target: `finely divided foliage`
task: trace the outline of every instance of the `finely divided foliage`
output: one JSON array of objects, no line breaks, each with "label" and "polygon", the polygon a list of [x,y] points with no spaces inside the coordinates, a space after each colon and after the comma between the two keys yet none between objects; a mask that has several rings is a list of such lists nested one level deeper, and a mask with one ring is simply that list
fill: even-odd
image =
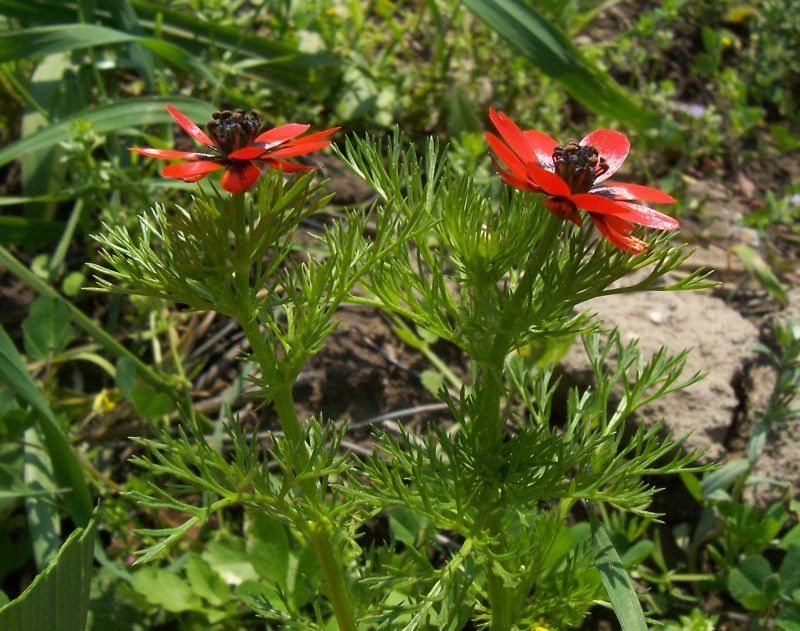
[{"label": "finely divided foliage", "polygon": [[[187,415],[187,431],[138,441],[149,453],[135,462],[170,481],[137,494],[146,505],[171,507],[191,517],[180,526],[149,532],[155,542],[142,559],[151,560],[215,513],[236,505],[278,519],[316,563],[317,587],[326,598],[311,607],[300,606],[281,583],[265,583],[262,595],[248,601],[260,614],[289,628],[325,628],[332,616],[341,630],[371,623],[382,629],[460,629],[471,620],[490,629],[532,628],[542,619],[555,627],[577,624],[609,583],[616,553],[606,547],[600,557],[590,541],[606,541],[598,523],[594,535],[566,523],[575,508],[591,512],[606,503],[648,518],[653,489],[642,476],[689,471],[694,455],[683,455],[657,425],[626,434],[626,421],[639,406],[695,381],[680,377],[686,353],[670,357],[663,351],[645,361],[634,344],[623,345],[615,333],[602,342],[592,317],[579,311],[581,303],[598,296],[629,291],[694,289],[708,285],[699,273],[669,284],[665,279],[687,256],[661,236],[633,256],[561,217],[574,218],[526,193],[506,190],[499,199],[453,168],[431,140],[420,153],[396,134],[387,142],[350,138],[339,155],[379,196],[369,214],[351,213],[319,234],[323,256],[300,256],[292,251],[293,234],[310,214],[319,211],[328,199],[310,175],[268,174],[248,197],[197,195],[191,208],[156,207],[142,219],[138,239],[119,227],[100,237],[106,267],[97,267],[102,289],[155,296],[204,310],[215,310],[236,319],[250,343],[260,394],[276,408],[282,430],[266,436],[266,450],[232,418],[227,419],[230,449],[212,449],[194,416]],[[431,425],[426,432],[375,433],[375,454],[360,458],[340,450],[347,430],[320,419],[299,419],[291,388],[307,359],[322,348],[336,321],[336,309],[345,302],[376,307],[423,328],[461,348],[470,360],[471,377],[459,392],[439,391],[453,421],[446,427]],[[592,389],[571,389],[557,423],[554,411],[556,384],[551,365],[529,350],[582,333],[596,379]],[[360,545],[367,521],[388,518],[420,526],[413,542],[394,535],[387,546],[374,541],[366,551]],[[607,595],[620,613],[636,601],[631,592],[614,588]],[[492,139],[499,156],[516,178],[517,163]],[[648,271],[636,285],[622,282],[633,271]],[[537,170],[536,189],[552,196]],[[270,154],[252,152],[241,159],[270,159]],[[565,192],[557,200],[583,207]],[[194,503],[199,490],[206,501]]]}]

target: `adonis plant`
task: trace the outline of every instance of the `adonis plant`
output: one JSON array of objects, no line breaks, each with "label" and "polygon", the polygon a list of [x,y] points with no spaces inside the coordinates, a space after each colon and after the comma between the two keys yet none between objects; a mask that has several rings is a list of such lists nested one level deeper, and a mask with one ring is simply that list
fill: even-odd
[{"label": "adonis plant", "polygon": [[[377,192],[377,201],[368,209],[354,209],[338,220],[326,220],[313,256],[297,246],[295,235],[310,215],[322,211],[331,197],[325,186],[306,165],[289,160],[327,147],[336,128],[304,135],[310,127],[293,123],[263,130],[259,113],[219,112],[204,131],[170,107],[182,130],[206,147],[202,153],[135,148],[140,155],[184,162],[164,168],[163,175],[193,182],[222,169],[221,193],[199,187],[188,207],[156,205],[142,214],[137,234],[116,225],[98,236],[106,266],[96,268],[101,289],[157,297],[190,309],[215,311],[236,321],[249,342],[250,376],[261,402],[274,408],[281,426],[263,443],[231,413],[224,421],[229,440],[218,442],[216,423],[194,410],[187,396],[180,428],[153,429],[154,438],[137,439],[144,449],[135,462],[152,472],[152,486],[134,496],[147,506],[172,508],[185,518],[174,528],[146,532],[154,544],[141,553],[140,562],[156,562],[191,529],[213,538],[212,516],[220,516],[245,539],[254,528],[271,534],[258,581],[237,593],[260,615],[285,629],[556,629],[578,624],[597,603],[612,607],[624,628],[644,628],[645,619],[630,580],[597,515],[606,505],[651,518],[649,476],[687,471],[694,460],[655,423],[633,430],[627,420],[646,403],[692,383],[697,376],[681,377],[685,354],[642,357],[635,344],[623,345],[616,333],[600,335],[598,323],[580,306],[592,298],[628,292],[686,290],[708,285],[700,273],[670,283],[666,278],[687,256],[670,242],[678,221],[643,204],[674,202],[670,195],[645,185],[609,182],[628,154],[629,142],[619,131],[599,130],[562,145],[539,131],[523,131],[506,115],[493,111],[488,115],[500,136],[487,132],[488,149],[507,188],[500,196],[453,167],[433,139],[416,149],[397,134],[386,142],[350,137],[336,153]],[[344,302],[370,307],[431,333],[461,349],[469,361],[469,377],[459,391],[439,390],[451,421],[429,423],[425,432],[375,433],[372,456],[359,456],[344,448],[347,427],[336,427],[328,418],[299,418],[292,387],[307,361],[324,346]],[[558,382],[547,349],[572,338],[581,338],[595,377],[594,386],[556,397]],[[385,538],[371,536],[369,525],[387,521],[395,526]],[[287,554],[295,560],[292,572],[285,570]]]}]

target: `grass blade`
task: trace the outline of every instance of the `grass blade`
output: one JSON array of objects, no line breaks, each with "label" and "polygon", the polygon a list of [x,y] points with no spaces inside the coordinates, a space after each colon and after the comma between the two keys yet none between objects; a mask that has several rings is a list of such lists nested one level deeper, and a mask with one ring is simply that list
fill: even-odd
[{"label": "grass blade", "polygon": [[85,631],[89,608],[90,586],[92,573],[97,515],[96,510],[85,528],[78,528],[72,533],[45,570],[41,572],[21,595],[0,609],[0,629],[32,631]]},{"label": "grass blade", "polygon": [[[150,37],[159,37],[197,55],[201,55],[211,47],[218,47],[232,53],[238,58],[252,58],[265,60],[265,75],[290,89],[303,90],[311,69],[339,64],[338,58],[324,53],[304,53],[291,46],[235,28],[201,20],[192,13],[172,9],[159,3],[131,0],[130,5],[138,18],[138,27]],[[54,2],[50,0],[0,0],[0,13],[21,20],[27,24],[52,25],[59,23],[75,23],[79,21],[75,2]],[[115,25],[115,17],[104,7],[97,6],[94,16],[95,20],[101,21],[107,26]]]},{"label": "grass blade", "polygon": [[651,127],[656,121],[656,115],[635,102],[603,71],[583,56],[564,34],[533,9],[519,0],[464,0],[464,4],[477,16],[508,41],[545,73],[561,83],[572,96],[593,111],[641,128]]},{"label": "grass blade", "polygon": [[0,34],[0,63],[36,56],[41,56],[90,47],[130,42],[136,39],[134,36],[106,27],[87,24],[64,24],[7,31]]},{"label": "grass blade", "polygon": [[140,97],[98,107],[72,116],[17,141],[0,150],[0,166],[9,163],[18,157],[34,151],[50,148],[72,137],[74,127],[78,121],[88,121],[96,132],[101,133],[118,132],[122,129],[162,123],[175,123],[165,108],[167,103],[172,103],[190,118],[202,121],[209,119],[214,106],[198,100],[186,98]]},{"label": "grass blade", "polygon": [[92,499],[81,466],[66,436],[60,428],[52,411],[29,374],[13,342],[1,325],[0,327],[0,382],[4,383],[23,401],[29,404],[38,412],[37,416],[47,449],[52,462],[54,477],[59,487],[70,489],[63,497],[64,504],[76,524],[82,526],[88,523],[92,510]]},{"label": "grass blade", "polygon": [[592,540],[595,562],[613,609],[623,631],[646,631],[647,625],[638,597],[623,563],[606,532],[595,516],[589,511],[593,534]]},{"label": "grass blade", "polygon": [[27,487],[35,492],[25,498],[25,503],[27,518],[27,527],[37,568],[42,571],[58,550],[61,532],[60,526],[61,516],[56,503],[40,494],[52,494],[57,490],[52,468],[52,462],[47,453],[42,433],[39,427],[31,426],[25,430],[23,450],[23,479]]},{"label": "grass blade", "polygon": [[[0,216],[0,245],[6,245],[10,244],[23,245],[32,249],[55,242],[63,232],[64,226],[63,222],[56,222],[32,218],[13,216]],[[52,196],[41,196],[36,198],[15,198],[22,201],[31,199],[44,201],[48,201]],[[4,205],[5,200],[0,200],[0,206]],[[19,200],[11,203],[21,203]]]},{"label": "grass blade", "polygon": [[125,43],[138,43],[171,65],[182,71],[199,76],[214,84],[219,83],[218,79],[209,71],[204,63],[179,46],[159,39],[141,37],[103,26],[88,24],[60,24],[0,33],[0,63],[36,56],[41,56],[93,47]]}]

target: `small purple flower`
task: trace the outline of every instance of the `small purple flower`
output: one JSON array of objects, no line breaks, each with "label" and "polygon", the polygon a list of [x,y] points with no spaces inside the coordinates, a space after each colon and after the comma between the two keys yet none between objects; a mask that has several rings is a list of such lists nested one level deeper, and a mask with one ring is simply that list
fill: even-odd
[{"label": "small purple flower", "polygon": [[696,103],[691,103],[675,102],[678,109],[688,114],[692,117],[696,119],[700,118],[706,113],[707,109],[706,107],[700,104]]}]

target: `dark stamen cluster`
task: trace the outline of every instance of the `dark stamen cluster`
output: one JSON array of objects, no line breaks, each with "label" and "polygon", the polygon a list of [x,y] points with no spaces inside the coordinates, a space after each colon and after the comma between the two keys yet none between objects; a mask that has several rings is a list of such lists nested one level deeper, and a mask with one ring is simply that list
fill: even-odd
[{"label": "dark stamen cluster", "polygon": [[256,108],[247,113],[241,109],[225,110],[211,114],[213,119],[207,126],[210,137],[221,151],[228,154],[242,148],[252,145],[262,126],[262,115]]},{"label": "dark stamen cluster", "polygon": [[590,146],[580,146],[576,140],[571,140],[564,146],[557,146],[554,150],[552,156],[554,161],[556,174],[560,176],[569,186],[573,193],[584,193],[590,190],[597,177],[608,170],[608,165],[605,159],[600,157],[597,149]]}]

